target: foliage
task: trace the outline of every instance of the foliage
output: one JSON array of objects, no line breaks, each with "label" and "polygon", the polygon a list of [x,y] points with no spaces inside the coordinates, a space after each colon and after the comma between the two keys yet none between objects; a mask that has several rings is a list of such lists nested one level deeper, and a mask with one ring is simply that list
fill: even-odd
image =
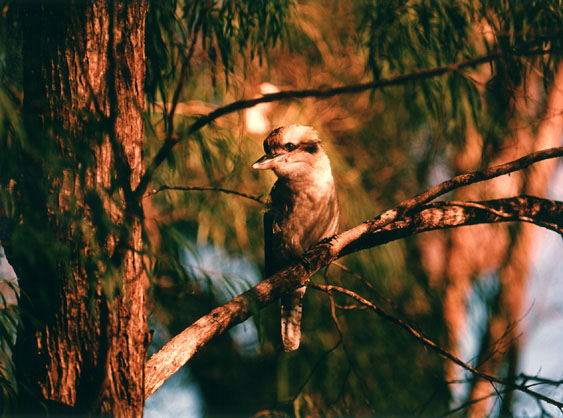
[{"label": "foliage", "polygon": [[[486,57],[481,63],[435,77],[407,79],[400,85],[365,94],[274,103],[267,116],[273,126],[295,123],[314,125],[325,142],[339,189],[344,230],[423,190],[441,175],[455,172],[454,156],[463,147],[468,127],[476,127],[484,136],[484,162],[492,157],[507,129],[517,87],[530,71],[538,71],[547,84],[561,60],[563,12],[556,1],[509,2],[503,1],[480,2],[435,0],[407,1],[360,0],[349,2],[238,0],[185,1],[151,2],[146,22],[147,73],[144,158],[147,165],[172,135],[180,140],[155,174],[143,199],[147,264],[151,279],[151,314],[174,334],[221,302],[208,280],[185,266],[185,250],[195,254],[210,246],[222,248],[235,258],[242,254],[258,266],[262,266],[262,207],[256,201],[214,191],[158,191],[160,186],[207,186],[234,190],[264,199],[275,178],[249,169],[252,161],[260,157],[262,136],[249,131],[244,113],[233,113],[188,136],[196,117],[240,98],[249,98],[260,93],[259,84],[269,82],[284,90],[332,86],[400,76]],[[262,342],[255,355],[245,356],[228,333],[210,344],[189,365],[202,389],[209,413],[251,414],[263,409],[299,415],[434,415],[446,412],[452,397],[444,378],[444,361],[368,312],[309,289],[304,303],[304,344],[297,354],[280,355],[278,307],[272,307],[257,315],[254,321]],[[3,42],[12,36],[3,24],[11,20],[14,4],[8,3],[1,9],[0,79],[5,87],[0,92],[0,213],[16,221],[31,219],[29,228],[22,228],[12,237],[12,246],[31,258],[43,254],[37,268],[57,270],[79,252],[40,227],[45,221],[35,214],[53,198],[48,185],[53,178],[64,179],[64,168],[86,177],[84,169],[95,161],[89,142],[65,137],[66,160],[52,140],[29,141],[31,127],[21,124],[21,79],[6,62],[22,53],[19,42]],[[441,296],[423,270],[416,242],[408,240],[347,257],[345,263],[356,275],[333,266],[312,281],[337,284],[363,294],[420,329],[437,342],[445,339]],[[94,230],[77,229],[75,234],[89,234],[95,253],[83,260],[85,269],[97,271],[98,265],[111,266],[102,247],[116,226],[106,216],[99,196],[92,191],[83,191],[94,208]],[[78,208],[60,221],[70,225],[82,219]],[[103,132],[87,132],[90,141],[99,142]],[[231,288],[244,277],[225,277]]]},{"label": "foliage", "polygon": [[[0,277],[0,377],[0,395],[3,401],[0,407],[0,414],[7,414],[11,411],[15,410],[13,403],[15,398],[14,371],[11,359],[11,354],[14,350],[16,331],[18,325],[19,313],[16,304],[17,287],[10,281]],[[0,254],[0,262],[4,255]]]}]

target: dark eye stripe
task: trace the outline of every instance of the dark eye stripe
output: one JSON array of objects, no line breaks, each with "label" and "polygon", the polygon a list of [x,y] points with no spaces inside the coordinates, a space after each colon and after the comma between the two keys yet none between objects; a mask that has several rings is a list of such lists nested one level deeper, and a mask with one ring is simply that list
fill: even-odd
[{"label": "dark eye stripe", "polygon": [[303,150],[309,153],[313,154],[317,152],[318,150],[318,144],[316,143],[304,143],[300,146],[302,146]]},{"label": "dark eye stripe", "polygon": [[288,151],[292,151],[296,149],[298,147],[295,144],[291,143],[287,143],[286,145],[285,143],[285,147]]}]

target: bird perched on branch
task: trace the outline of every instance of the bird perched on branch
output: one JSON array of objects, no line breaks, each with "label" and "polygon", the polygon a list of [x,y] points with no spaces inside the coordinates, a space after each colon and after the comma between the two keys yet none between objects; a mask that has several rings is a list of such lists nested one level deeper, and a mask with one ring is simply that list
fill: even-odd
[{"label": "bird perched on branch", "polygon": [[[321,240],[337,233],[339,213],[338,201],[329,160],[315,130],[311,127],[292,125],[278,128],[271,132],[264,141],[265,155],[253,164],[253,169],[272,169],[278,178],[272,189],[264,218],[265,248],[265,276],[270,276],[298,260],[303,252]],[[301,332],[302,301],[305,291],[305,286],[292,293],[281,298],[281,319],[282,341],[285,351],[293,351],[299,347]]]}]

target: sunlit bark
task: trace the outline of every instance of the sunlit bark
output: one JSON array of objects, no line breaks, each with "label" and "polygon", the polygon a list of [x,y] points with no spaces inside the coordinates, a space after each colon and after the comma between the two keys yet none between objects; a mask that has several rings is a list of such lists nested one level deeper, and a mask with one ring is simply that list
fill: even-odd
[{"label": "sunlit bark", "polygon": [[[512,198],[480,202],[438,202],[416,207],[411,207],[404,216],[398,216],[400,210],[394,209],[331,238],[320,242],[305,253],[300,261],[275,274],[244,293],[200,318],[170,341],[149,359],[146,366],[146,387],[145,396],[149,396],[161,386],[167,379],[194,356],[198,350],[230,327],[243,321],[258,310],[276,301],[279,297],[307,284],[310,277],[322,267],[343,256],[360,250],[373,247],[422,232],[468,225],[524,220],[531,221],[541,226],[552,227],[559,232],[563,231],[560,219],[563,209],[561,202],[555,202],[530,196],[521,196]],[[424,193],[397,206],[406,208]]]},{"label": "sunlit bark", "polygon": [[[142,250],[140,208],[131,196],[142,175],[142,159],[145,58],[144,53],[144,20],[147,2],[122,3],[108,0],[76,3],[28,2],[22,9],[24,40],[24,106],[30,142],[41,148],[42,141],[55,141],[59,162],[51,155],[43,155],[46,166],[38,170],[32,166],[43,162],[30,157],[24,182],[46,184],[50,196],[32,195],[34,189],[23,190],[36,205],[32,212],[23,215],[23,227],[39,235],[50,237],[52,248],[60,248],[57,260],[41,260],[42,254],[52,249],[12,247],[8,257],[18,275],[23,297],[20,304],[24,314],[14,357],[18,374],[20,405],[23,411],[35,414],[47,407],[50,413],[110,414],[116,416],[142,416],[144,369],[148,341],[144,303],[146,279],[140,254]],[[106,236],[99,236],[103,219],[115,225]],[[16,228],[13,236],[23,233]]]}]

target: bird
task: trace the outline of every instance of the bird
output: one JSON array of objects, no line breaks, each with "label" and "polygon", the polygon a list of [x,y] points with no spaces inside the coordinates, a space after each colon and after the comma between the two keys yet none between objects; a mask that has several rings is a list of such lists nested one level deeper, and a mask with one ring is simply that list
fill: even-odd
[{"label": "bird", "polygon": [[[267,277],[298,261],[303,253],[316,243],[337,233],[339,222],[339,204],[329,159],[315,130],[310,126],[291,125],[275,128],[265,139],[263,145],[265,154],[252,165],[252,169],[265,170],[271,169],[278,178],[270,192],[264,215],[265,273]],[[298,349],[301,338],[302,301],[306,288],[302,287],[292,293],[281,298],[281,337],[284,350],[288,352]]]}]

